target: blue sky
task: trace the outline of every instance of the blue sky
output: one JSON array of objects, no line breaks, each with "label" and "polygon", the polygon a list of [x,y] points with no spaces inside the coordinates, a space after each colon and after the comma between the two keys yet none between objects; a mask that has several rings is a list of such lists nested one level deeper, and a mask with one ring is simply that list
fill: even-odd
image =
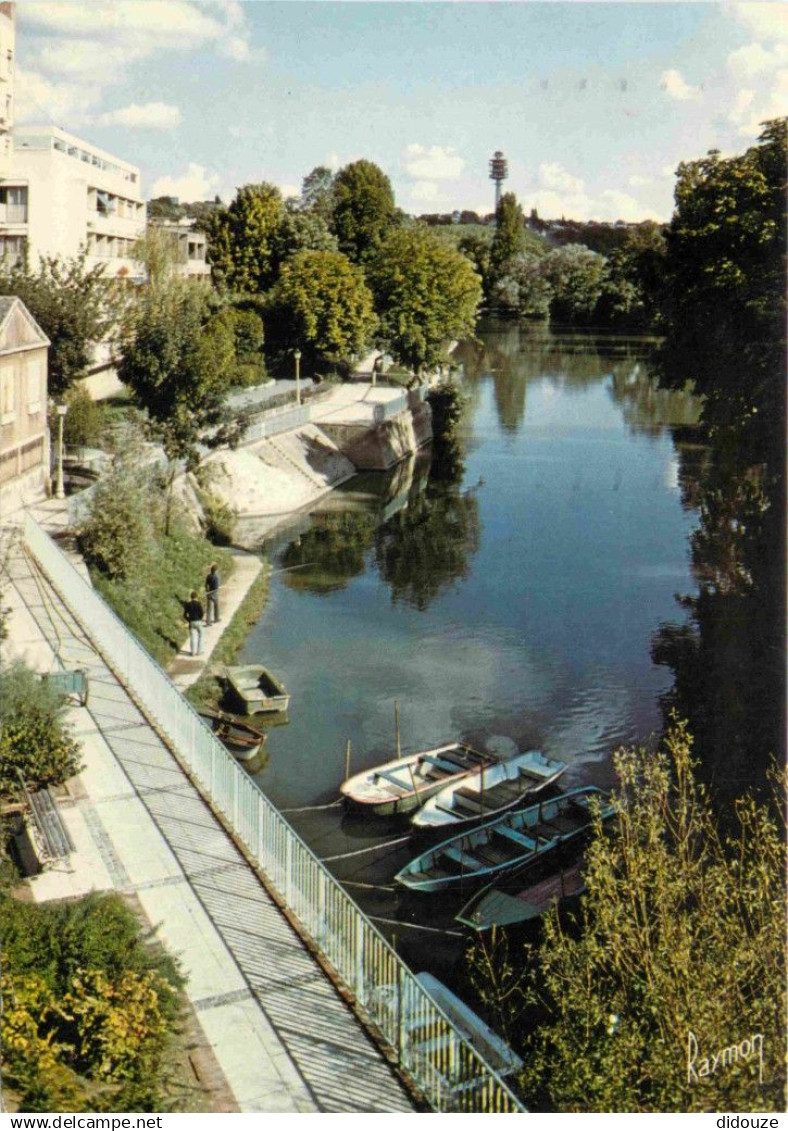
[{"label": "blue sky", "polygon": [[231,196],[245,182],[268,180],[295,195],[305,174],[320,163],[338,168],[363,156],[377,162],[392,180],[398,204],[410,213],[492,208],[493,193],[486,169],[493,150],[502,149],[510,162],[506,187],[543,216],[604,220],[670,217],[675,166],[715,147],[726,153],[740,152],[757,137],[761,120],[788,113],[788,6],[781,3],[475,2],[471,0],[373,3],[329,0],[22,0],[17,9],[17,122],[54,123],[142,167],[144,196],[168,193],[185,200]]}]

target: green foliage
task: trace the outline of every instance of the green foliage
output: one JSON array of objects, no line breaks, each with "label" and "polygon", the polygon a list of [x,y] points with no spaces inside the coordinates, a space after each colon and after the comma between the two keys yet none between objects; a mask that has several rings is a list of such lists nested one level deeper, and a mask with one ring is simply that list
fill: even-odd
[{"label": "green foliage", "polygon": [[745,446],[754,462],[767,455],[777,469],[784,457],[784,402],[786,295],[786,172],[788,153],[788,118],[766,123],[758,143],[740,156],[724,159],[715,150],[701,160],[679,165],[674,218],[668,232],[667,272],[663,310],[667,339],[662,358],[663,378],[674,387],[691,381],[706,398],[705,421],[713,427],[731,430],[739,447]]},{"label": "green foliage", "polygon": [[220,288],[241,293],[257,293],[265,291],[274,283],[277,273],[276,235],[284,215],[284,207],[280,191],[275,185],[264,183],[245,185],[238,189],[235,198],[228,208],[217,209],[204,218],[204,225],[209,237],[208,258],[211,263],[214,281]]},{"label": "green foliage", "polygon": [[300,204],[302,210],[322,219],[326,224],[330,224],[332,218],[334,201],[333,196],[334,175],[331,169],[325,166],[317,166],[303,179]]},{"label": "green foliage", "polygon": [[87,390],[80,386],[75,386],[70,389],[65,398],[68,409],[64,422],[64,442],[70,446],[79,447],[99,447],[106,425],[106,412],[102,403],[93,400]]},{"label": "green foliage", "polygon": [[36,674],[20,663],[0,671],[0,796],[15,793],[19,788],[18,770],[27,782],[36,785],[59,785],[79,770],[79,746],[70,729],[61,719],[62,698],[44,685]]},{"label": "green foliage", "polygon": [[214,333],[227,331],[232,337],[234,358],[227,375],[228,386],[251,386],[259,384],[266,379],[266,371],[263,353],[264,337],[264,325],[262,317],[257,313],[249,309],[239,309],[233,306],[222,308],[207,325],[208,332]]},{"label": "green foliage", "polygon": [[652,222],[646,222],[628,230],[623,243],[610,254],[602,290],[594,317],[601,324],[645,329],[651,328],[656,324],[658,302],[664,285],[666,243],[662,226]]},{"label": "green foliage", "polygon": [[[747,797],[736,802],[736,829],[727,839],[719,835],[708,798],[696,781],[690,738],[683,723],[675,722],[659,752],[620,750],[614,759],[618,782],[615,828],[604,836],[598,820],[587,856],[585,895],[577,931],[569,930],[554,909],[545,920],[543,941],[531,960],[530,990],[521,979],[518,991],[547,1011],[547,1021],[521,1035],[527,1091],[546,1090],[555,1111],[784,1111],[785,1098],[785,926],[784,849],[777,817],[783,806],[760,806]],[[710,1072],[713,1056],[756,1035],[763,1035],[763,1080],[759,1056],[723,1062]],[[477,962],[474,975],[493,989],[484,968]],[[499,969],[497,983],[511,985]]]},{"label": "green foliage", "polygon": [[445,349],[451,340],[467,336],[474,331],[477,310],[481,297],[481,281],[464,255],[438,242],[427,229],[414,227],[394,230],[381,246],[369,269],[369,277],[381,323],[379,338],[389,353],[416,371],[442,363],[445,359]]},{"label": "green foliage", "polygon": [[551,251],[541,261],[539,269],[543,279],[548,283],[552,291],[550,311],[552,319],[562,322],[588,322],[592,316],[603,289],[606,267],[605,258],[581,245],[571,244]]},{"label": "green foliage", "polygon": [[338,242],[336,237],[331,231],[327,220],[320,213],[309,211],[298,211],[287,207],[274,238],[276,262],[280,271],[283,264],[301,251],[309,250],[334,252],[338,251]]},{"label": "green foliage", "polygon": [[146,291],[127,318],[122,331],[122,357],[117,369],[120,379],[131,388],[138,404],[146,409],[150,418],[156,424],[169,459],[191,457],[202,430],[219,421],[224,394],[230,386],[236,363],[236,340],[234,319],[225,312],[214,313],[204,287],[174,278],[167,286]]},{"label": "green foliage", "polygon": [[2,1032],[4,1084],[16,1092],[24,1111],[105,1111],[160,1110],[165,1054],[177,1016],[181,979],[173,963],[142,939],[137,921],[118,896],[106,895],[43,906],[19,902],[0,895],[0,944],[4,959]]},{"label": "green foliage", "polygon": [[373,255],[396,221],[394,194],[388,177],[372,161],[360,160],[342,168],[334,179],[332,225],[339,242],[339,249],[355,263],[364,263]]},{"label": "green foliage", "polygon": [[22,300],[50,341],[48,387],[50,395],[59,397],[79,378],[85,375],[91,361],[91,345],[103,338],[113,324],[115,315],[115,293],[104,275],[104,265],[86,268],[87,253],[83,253],[71,259],[56,257],[40,258],[38,270],[34,272],[22,266],[0,275],[0,294],[17,296]]},{"label": "green foliage", "polygon": [[147,567],[153,555],[157,513],[161,506],[161,500],[154,489],[150,476],[119,463],[108,475],[101,479],[94,489],[88,515],[79,528],[78,535],[81,552],[90,568],[98,571],[111,580],[122,580],[135,570]]},{"label": "green foliage", "polygon": [[327,363],[334,364],[347,360],[367,344],[377,324],[371,294],[366,284],[362,270],[354,265],[342,253],[323,251],[302,251],[286,263],[272,298],[269,337],[279,342],[282,349],[299,347],[304,355],[304,368]]},{"label": "green foliage", "polygon": [[488,302],[493,309],[502,315],[513,315],[519,317],[544,318],[548,316],[553,295],[553,288],[542,272],[542,259],[530,253],[520,253],[510,261],[505,271],[497,276],[488,288]]},{"label": "green foliage", "polygon": [[490,250],[490,282],[493,283],[509,270],[511,264],[521,250],[523,237],[525,230],[525,221],[521,207],[514,193],[503,193],[496,214],[496,226]]}]

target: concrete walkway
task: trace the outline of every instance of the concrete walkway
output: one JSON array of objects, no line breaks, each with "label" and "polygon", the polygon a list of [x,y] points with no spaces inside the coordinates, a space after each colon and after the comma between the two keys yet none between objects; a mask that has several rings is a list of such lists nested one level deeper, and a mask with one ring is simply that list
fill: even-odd
[{"label": "concrete walkway", "polygon": [[83,771],[71,784],[62,815],[76,846],[68,867],[51,868],[29,882],[36,901],[73,897],[95,890],[114,890],[135,898],[162,943],[177,957],[188,979],[186,993],[240,1112],[408,1112],[416,1109],[372,1041],[301,942],[153,729],[93,648],[83,630],[17,545],[9,556],[3,599],[11,607],[10,636],[4,648],[5,659],[19,657],[42,672],[52,670],[56,653],[64,663],[89,669],[90,707],[72,709],[68,716],[82,745]]}]

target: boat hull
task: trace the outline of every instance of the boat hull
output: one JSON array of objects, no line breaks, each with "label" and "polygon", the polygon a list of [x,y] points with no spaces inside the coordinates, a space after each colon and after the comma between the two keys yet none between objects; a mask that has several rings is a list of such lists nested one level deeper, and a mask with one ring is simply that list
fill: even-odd
[{"label": "boat hull", "polygon": [[340,793],[351,808],[380,817],[385,817],[411,813],[422,805],[450,780],[459,780],[472,773],[481,765],[493,766],[497,761],[497,757],[476,751],[462,743],[453,743],[396,759],[351,777],[340,786]]},{"label": "boat hull", "polygon": [[269,670],[259,665],[248,665],[243,667],[227,668],[225,672],[225,678],[230,691],[243,714],[247,716],[263,713],[283,713],[287,711],[290,701],[290,697],[283,685]]}]

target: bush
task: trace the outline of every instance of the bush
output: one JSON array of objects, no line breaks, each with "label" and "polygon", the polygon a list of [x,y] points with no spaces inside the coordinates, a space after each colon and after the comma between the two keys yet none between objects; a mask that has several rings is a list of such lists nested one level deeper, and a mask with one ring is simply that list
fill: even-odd
[{"label": "bush", "polygon": [[132,571],[143,569],[153,553],[154,527],[155,516],[160,507],[150,480],[121,465],[98,484],[94,492],[89,516],[78,531],[79,545],[88,565],[98,570],[109,579],[124,579]]},{"label": "bush", "polygon": [[0,795],[14,793],[19,787],[19,772],[28,783],[36,785],[59,785],[79,770],[79,747],[70,730],[59,718],[63,703],[62,697],[47,688],[36,674],[20,663],[0,672]]},{"label": "bush", "polygon": [[68,410],[64,420],[64,440],[66,444],[76,447],[100,447],[106,423],[106,413],[103,404],[94,401],[88,392],[80,386],[75,386],[69,392],[66,398]]}]

